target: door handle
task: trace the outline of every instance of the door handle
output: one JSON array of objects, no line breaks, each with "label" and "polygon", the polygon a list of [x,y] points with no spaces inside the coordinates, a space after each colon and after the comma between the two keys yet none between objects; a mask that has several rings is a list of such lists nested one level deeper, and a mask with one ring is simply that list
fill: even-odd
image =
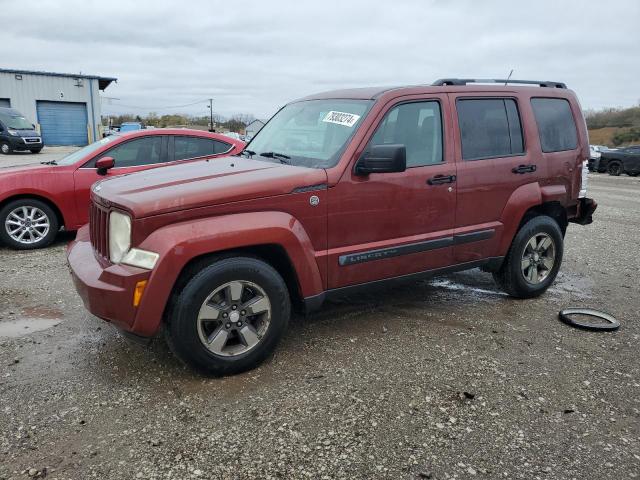
[{"label": "door handle", "polygon": [[427,184],[432,185],[439,185],[441,184],[452,183],[456,181],[456,175],[437,175],[433,177],[432,177],[427,180]]},{"label": "door handle", "polygon": [[535,164],[532,164],[526,165],[523,164],[513,168],[512,171],[515,174],[520,174],[531,173],[536,171],[537,167]]}]

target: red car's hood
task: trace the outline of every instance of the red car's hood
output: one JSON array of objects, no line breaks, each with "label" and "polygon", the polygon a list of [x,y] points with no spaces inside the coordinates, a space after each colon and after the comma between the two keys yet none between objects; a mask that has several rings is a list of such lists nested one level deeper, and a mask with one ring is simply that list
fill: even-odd
[{"label": "red car's hood", "polygon": [[52,169],[57,167],[52,165],[36,164],[29,164],[27,165],[22,165],[0,166],[0,178],[6,175],[10,174],[27,172],[29,174],[36,174],[50,171]]},{"label": "red car's hood", "polygon": [[120,206],[132,212],[136,218],[140,218],[175,211],[291,193],[295,188],[326,183],[327,179],[325,170],[290,166],[238,157],[227,157],[149,170],[117,177],[100,182],[93,187],[92,198],[100,203]]}]

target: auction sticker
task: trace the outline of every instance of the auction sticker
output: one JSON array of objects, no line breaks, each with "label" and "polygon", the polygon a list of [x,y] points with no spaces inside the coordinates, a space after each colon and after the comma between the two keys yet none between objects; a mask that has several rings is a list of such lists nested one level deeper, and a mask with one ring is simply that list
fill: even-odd
[{"label": "auction sticker", "polygon": [[360,116],[354,114],[336,111],[329,111],[325,116],[322,121],[329,123],[333,123],[346,126],[351,127],[359,120]]}]

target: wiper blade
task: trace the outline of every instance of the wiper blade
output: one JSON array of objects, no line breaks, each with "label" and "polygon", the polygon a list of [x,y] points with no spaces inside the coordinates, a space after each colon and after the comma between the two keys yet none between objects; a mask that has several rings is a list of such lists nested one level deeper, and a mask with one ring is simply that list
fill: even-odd
[{"label": "wiper blade", "polygon": [[282,163],[286,164],[290,164],[291,163],[286,160],[289,160],[291,157],[281,153],[273,152],[263,152],[259,154],[259,155],[266,158],[273,158],[278,160]]},{"label": "wiper blade", "polygon": [[46,165],[58,165],[56,161],[55,160],[52,160],[48,161],[40,162],[41,164]]},{"label": "wiper blade", "polygon": [[241,153],[234,155],[237,156],[245,156],[246,153],[248,157],[249,158],[250,158],[257,153],[251,150],[245,149],[240,152]]}]

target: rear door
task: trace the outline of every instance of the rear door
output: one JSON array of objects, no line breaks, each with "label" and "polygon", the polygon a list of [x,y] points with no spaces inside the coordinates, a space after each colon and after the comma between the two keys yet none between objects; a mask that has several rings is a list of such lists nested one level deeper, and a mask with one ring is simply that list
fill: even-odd
[{"label": "rear door", "polygon": [[[118,144],[90,160],[74,172],[75,197],[76,211],[79,226],[86,224],[88,220],[89,210],[90,188],[96,181],[113,176],[125,174],[152,168],[167,162],[167,135],[150,135],[141,137],[136,137]],[[116,165],[104,175],[99,175],[95,167],[95,163],[98,159],[107,156],[113,157]]]},{"label": "rear door", "polygon": [[404,144],[407,152],[407,170],[399,173],[375,173],[364,176],[356,175],[351,165],[336,186],[329,190],[328,232],[329,246],[328,266],[329,274],[328,288],[332,289],[449,266],[451,260],[455,205],[455,162],[450,147],[448,121],[450,117],[445,95],[434,95],[427,98],[398,99],[379,115],[377,128],[368,141],[367,147],[377,144]]},{"label": "rear door", "polygon": [[456,214],[456,243],[453,254],[454,262],[458,264],[482,259],[493,255],[502,233],[503,227],[500,221],[503,210],[514,191],[524,185],[536,182],[545,175],[545,165],[538,155],[533,155],[530,147],[533,133],[523,129],[521,100],[516,97],[503,97],[490,94],[451,94],[450,98],[456,121],[454,127],[456,142],[459,147],[456,152],[458,187]]}]

